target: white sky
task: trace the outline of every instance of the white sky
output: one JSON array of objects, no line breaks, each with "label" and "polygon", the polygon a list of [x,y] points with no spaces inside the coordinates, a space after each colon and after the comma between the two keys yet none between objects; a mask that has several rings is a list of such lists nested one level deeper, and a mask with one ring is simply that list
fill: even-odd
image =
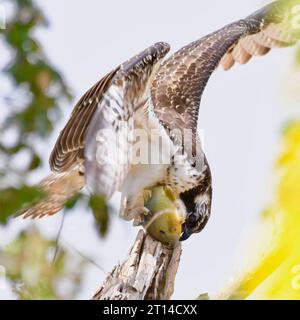
[{"label": "white sky", "polygon": [[[214,293],[223,288],[238,268],[244,241],[248,231],[272,195],[272,166],[276,155],[281,128],[291,111],[286,106],[287,89],[284,81],[292,65],[293,49],[274,50],[267,57],[254,59],[246,66],[238,66],[228,73],[220,70],[214,74],[203,97],[200,114],[200,129],[204,130],[206,152],[213,174],[214,192],[212,216],[204,231],[183,243],[183,252],[173,298],[178,299],[192,299],[202,292]],[[38,32],[38,36],[51,60],[63,73],[77,100],[92,85],[115,66],[157,41],[165,41],[171,44],[173,51],[194,40],[236,19],[243,18],[262,6],[266,2],[257,0],[212,0],[208,1],[190,0],[139,1],[135,0],[119,1],[115,0],[105,1],[88,0],[82,1],[38,0],[38,4],[43,8],[50,23],[50,28]],[[68,215],[64,225],[62,238],[86,255],[91,257],[108,272],[118,262],[126,256],[137,232],[129,223],[114,218],[108,238],[100,241],[95,231],[92,216],[83,208],[77,208],[74,213]],[[89,299],[106,275],[92,265],[86,270],[85,281],[78,298]],[[61,214],[54,217],[35,222],[47,236],[56,235],[61,219]],[[64,109],[64,117],[58,125],[56,133],[41,150],[48,158],[58,133],[62,128],[76,101],[72,104],[60,106]],[[1,230],[0,243],[7,243],[12,239],[16,231],[31,223],[17,220],[6,230]],[[48,173],[45,167],[40,176]],[[35,183],[39,177],[34,177]]]}]

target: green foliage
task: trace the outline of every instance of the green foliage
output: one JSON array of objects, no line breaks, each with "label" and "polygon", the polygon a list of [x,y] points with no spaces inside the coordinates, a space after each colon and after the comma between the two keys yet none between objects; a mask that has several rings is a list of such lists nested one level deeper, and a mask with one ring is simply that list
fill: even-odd
[{"label": "green foliage", "polygon": [[109,209],[105,200],[103,197],[95,196],[91,196],[89,201],[89,205],[92,210],[96,223],[99,234],[104,237],[107,233],[109,224]]},{"label": "green foliage", "polygon": [[38,189],[33,187],[29,187],[24,185],[18,188],[7,188],[1,191],[0,205],[1,211],[0,220],[0,224],[4,224],[7,223],[8,218],[24,205],[31,203],[35,203],[43,199],[46,195]]},{"label": "green foliage", "polygon": [[[0,252],[0,265],[4,266],[6,270],[6,275],[10,280],[14,290],[19,299],[73,299],[80,288],[81,282],[81,273],[85,264],[82,259],[77,259],[71,258],[67,252],[61,249],[57,252],[55,261],[52,260],[56,249],[56,242],[51,240],[44,239],[37,229],[33,228],[20,234],[12,243],[8,245],[4,251]],[[63,290],[60,290],[59,283],[67,283],[70,285],[64,286]]]},{"label": "green foliage", "polygon": [[[8,49],[9,59],[7,63],[0,71],[10,83],[13,90],[3,97],[3,92],[0,93],[1,104],[6,107],[0,119],[0,227],[12,220],[8,219],[29,202],[33,204],[47,196],[36,188],[28,186],[28,176],[43,165],[43,160],[36,147],[40,144],[47,144],[47,138],[52,132],[54,123],[60,115],[59,105],[64,101],[71,99],[71,94],[60,72],[51,64],[35,34],[36,29],[48,26],[45,16],[32,0],[10,0],[13,4],[13,12],[6,24],[6,28],[0,31],[0,43]],[[57,253],[57,241],[47,240],[35,229],[31,229],[21,234],[6,248],[0,252],[0,265],[5,266],[7,277],[12,284],[17,295],[21,299],[72,299],[80,286],[81,278],[82,261],[75,261],[66,251],[59,249]],[[108,218],[103,212],[105,207],[91,201],[102,236],[107,230]],[[89,197],[78,195],[69,201],[66,205],[66,209],[71,210],[78,201],[83,201],[85,205],[89,203]],[[60,293],[59,284],[69,282]],[[55,255],[55,262],[51,261]]]},{"label": "green foliage", "polygon": [[202,293],[204,294],[200,294],[196,299],[197,300],[210,300],[208,293]]},{"label": "green foliage", "polygon": [[[9,49],[11,59],[2,71],[10,80],[14,87],[13,96],[20,96],[22,102],[20,106],[14,99],[6,99],[5,103],[10,111],[0,124],[0,158],[3,163],[0,162],[0,224],[7,223],[8,217],[16,212],[24,202],[28,203],[39,195],[38,189],[32,195],[34,188],[26,187],[27,178],[28,174],[40,168],[42,160],[34,147],[36,143],[45,143],[47,137],[53,130],[53,118],[57,118],[60,112],[59,105],[62,99],[70,100],[71,96],[60,72],[52,66],[45,54],[40,43],[34,36],[34,31],[38,28],[48,26],[46,19],[41,11],[32,0],[11,0],[15,5],[14,13],[7,23],[6,28],[0,35],[0,39]],[[78,195],[66,203],[66,209],[70,210],[80,201],[90,205],[95,217],[100,235],[106,235],[109,220],[107,208],[103,202]],[[11,164],[14,158],[19,159],[24,151],[28,152],[30,160],[22,170],[14,168]],[[18,137],[11,146],[1,139],[2,134],[12,129]]]},{"label": "green foliage", "polygon": [[79,200],[83,200],[84,198],[82,194],[79,193],[73,197],[66,202],[65,207],[66,210],[70,210],[73,209],[78,202]]},{"label": "green foliage", "polygon": [[[32,0],[14,0],[15,9],[13,15],[7,23],[6,28],[0,35],[0,40],[8,47],[10,54],[10,60],[2,71],[10,80],[14,87],[13,96],[19,96],[22,103],[18,103],[13,99],[6,99],[5,103],[10,111],[6,118],[2,119],[0,127],[0,136],[9,130],[13,130],[17,137],[11,146],[0,138],[0,157],[3,162],[0,166],[0,223],[7,222],[7,216],[13,213],[15,209],[22,205],[22,201],[30,201],[32,196],[24,186],[28,173],[38,169],[42,163],[40,156],[35,149],[34,145],[50,134],[53,128],[51,118],[59,115],[59,104],[62,99],[70,99],[71,95],[59,71],[52,66],[42,49],[41,45],[34,35],[34,31],[41,26],[47,26],[47,22],[41,10],[36,6]],[[12,159],[20,157],[20,152],[28,152],[30,160],[25,168],[18,170],[11,166]]]}]

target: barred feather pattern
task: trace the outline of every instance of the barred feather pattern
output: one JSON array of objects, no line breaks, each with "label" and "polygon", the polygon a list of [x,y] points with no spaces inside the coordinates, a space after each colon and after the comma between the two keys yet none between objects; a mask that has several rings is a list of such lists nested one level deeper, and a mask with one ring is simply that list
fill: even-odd
[{"label": "barred feather pattern", "polygon": [[98,107],[88,130],[86,142],[85,155],[85,175],[87,185],[93,193],[104,195],[108,198],[116,191],[120,190],[123,183],[129,171],[131,164],[131,154],[134,135],[134,116],[138,110],[146,105],[148,100],[148,93],[154,75],[160,64],[160,60],[164,57],[169,50],[169,45],[165,43],[158,43],[121,65],[119,72],[116,75]]},{"label": "barred feather pattern", "polygon": [[84,178],[80,171],[78,167],[74,167],[74,168],[68,171],[60,173],[52,172],[48,177],[44,178],[38,186],[46,195],[44,199],[35,205],[33,206],[26,206],[17,213],[17,216],[22,215],[23,218],[41,218],[48,215],[52,215],[56,213],[62,209],[67,201],[77,194],[84,186]]},{"label": "barred feather pattern", "polygon": [[[88,186],[95,193],[110,197],[119,187],[126,174],[129,165],[127,160],[123,163],[111,156],[113,149],[117,155],[123,155],[124,159],[130,150],[133,112],[147,101],[147,93],[156,69],[160,64],[161,59],[169,52],[169,45],[165,43],[157,43],[132,58],[121,65],[103,78],[97,83],[83,96],[75,107],[70,119],[61,133],[57,141],[50,158],[50,166],[53,171],[51,175],[43,180],[39,186],[47,195],[46,199],[31,207],[25,208],[19,213],[25,217],[35,218],[53,214],[59,211],[69,199],[82,189],[86,181]],[[98,134],[105,129],[111,129],[111,135],[107,136],[103,144]],[[112,162],[101,165],[101,158],[106,149]]]},{"label": "barred feather pattern", "polygon": [[[108,167],[97,165],[97,155],[102,157],[101,151],[107,149],[111,155],[111,145],[120,150],[122,155],[130,154],[131,137],[136,111],[150,101],[154,114],[167,132],[174,129],[192,129],[191,142],[185,141],[191,148],[187,150],[188,162],[193,165],[191,158],[197,148],[201,144],[197,132],[199,108],[202,94],[211,75],[218,66],[222,66],[225,70],[231,69],[236,63],[245,64],[254,56],[266,55],[272,48],[292,46],[300,39],[300,28],[293,28],[290,17],[300,0],[277,0],[246,18],[233,23],[184,47],[174,54],[161,65],[161,61],[169,50],[169,45],[164,43],[155,44],[115,69],[97,83],[80,99],[69,120],[59,137],[50,158],[50,166],[53,173],[41,183],[41,188],[49,192],[48,198],[30,209],[23,211],[25,216],[39,217],[57,212],[67,200],[82,188],[85,182],[83,175],[86,175],[86,180],[92,191],[110,196],[119,189],[128,171],[129,164],[116,161]],[[96,140],[98,130],[112,128],[113,135],[104,141]],[[170,135],[170,139],[176,144],[177,138]],[[129,127],[129,133],[124,130]],[[123,146],[117,145],[122,141]]]},{"label": "barred feather pattern", "polygon": [[220,65],[228,71],[235,63],[246,63],[254,56],[259,56],[267,54],[271,48],[291,46],[300,39],[300,28],[294,28],[291,24],[292,19],[288,17],[293,11],[295,4],[300,4],[300,0],[280,0],[270,4],[246,18],[230,24],[182,48],[165,61],[155,77],[151,91],[151,96],[154,107],[154,111],[167,130],[190,128],[196,132],[200,102],[202,94],[210,77],[216,68]]},{"label": "barred feather pattern", "polygon": [[106,75],[84,94],[75,107],[69,120],[59,136],[52,152],[49,160],[51,171],[64,172],[73,167],[76,163],[80,165],[83,163],[84,157],[83,153],[84,151],[85,140],[87,129],[94,114],[98,104],[101,100],[103,95],[106,91],[119,68],[119,67]]}]

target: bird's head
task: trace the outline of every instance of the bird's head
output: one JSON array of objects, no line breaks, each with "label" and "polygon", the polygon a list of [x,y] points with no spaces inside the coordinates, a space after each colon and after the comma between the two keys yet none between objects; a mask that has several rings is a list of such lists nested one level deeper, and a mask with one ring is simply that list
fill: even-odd
[{"label": "bird's head", "polygon": [[184,224],[182,226],[182,234],[180,240],[181,241],[187,240],[193,233],[199,233],[205,226],[209,219],[211,211],[212,193],[212,189],[210,184],[204,189],[199,187],[189,191],[185,193],[180,196],[187,210],[187,212]]}]

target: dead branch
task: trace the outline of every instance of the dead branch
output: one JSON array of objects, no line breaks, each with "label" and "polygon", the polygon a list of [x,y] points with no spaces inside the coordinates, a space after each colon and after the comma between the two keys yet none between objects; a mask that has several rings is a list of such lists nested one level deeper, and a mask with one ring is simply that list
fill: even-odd
[{"label": "dead branch", "polygon": [[181,246],[180,242],[175,248],[168,247],[150,237],[142,230],[140,230],[134,244],[126,261],[116,266],[103,283],[101,287],[95,294],[92,299],[95,300],[165,300],[170,299],[174,289],[174,283],[181,255]]}]

